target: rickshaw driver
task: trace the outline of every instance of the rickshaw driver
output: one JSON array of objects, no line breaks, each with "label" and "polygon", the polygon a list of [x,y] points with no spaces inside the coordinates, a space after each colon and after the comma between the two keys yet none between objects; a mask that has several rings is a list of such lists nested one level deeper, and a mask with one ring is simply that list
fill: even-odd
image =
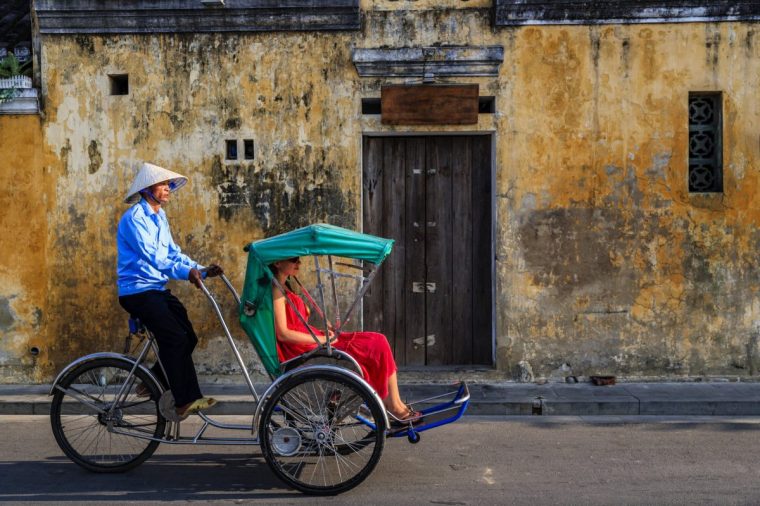
[{"label": "rickshaw driver", "polygon": [[[192,353],[197,343],[197,338],[184,306],[165,286],[169,279],[188,280],[199,289],[204,276],[218,276],[224,271],[213,263],[201,274],[203,267],[182,252],[173,240],[165,213],[161,207],[169,201],[171,193],[188,183],[187,177],[152,164],[143,163],[125,199],[125,203],[134,204],[123,215],[119,223],[117,235],[118,263],[118,285],[119,303],[131,315],[138,318],[154,335],[158,345],[160,359],[167,374],[165,379],[158,362],[152,368],[154,374],[166,385],[167,378],[174,397],[177,415],[182,418],[215,405],[217,401],[201,394],[192,357]],[[149,395],[146,386],[138,385],[136,393],[141,396]]]}]

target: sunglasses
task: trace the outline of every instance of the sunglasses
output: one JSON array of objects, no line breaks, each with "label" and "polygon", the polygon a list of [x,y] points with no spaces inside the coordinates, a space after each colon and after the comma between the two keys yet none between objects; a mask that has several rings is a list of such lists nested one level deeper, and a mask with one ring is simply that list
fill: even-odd
[{"label": "sunglasses", "polygon": [[293,257],[286,260],[289,262],[294,263],[299,263],[300,261],[300,257]]}]

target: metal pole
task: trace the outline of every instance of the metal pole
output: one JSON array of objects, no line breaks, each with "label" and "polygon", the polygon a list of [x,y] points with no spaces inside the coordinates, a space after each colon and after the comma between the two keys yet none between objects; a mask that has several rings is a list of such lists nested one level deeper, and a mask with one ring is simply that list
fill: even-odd
[{"label": "metal pole", "polygon": [[338,332],[341,326],[340,312],[339,309],[337,293],[335,282],[335,272],[334,272],[332,255],[328,255],[328,262],[331,279],[331,284],[333,297],[334,313],[335,314],[334,331]]},{"label": "metal pole", "polygon": [[325,309],[324,321],[325,329],[325,339],[327,352],[328,356],[332,354],[332,350],[329,335],[329,325],[328,318],[326,313],[326,309],[324,295],[324,291],[323,286],[321,280],[321,276],[319,263],[318,256],[314,254],[314,259],[316,268],[317,278],[321,307]]},{"label": "metal pole", "polygon": [[107,413],[112,416],[116,408],[116,406],[120,404],[122,400],[122,396],[128,395],[128,390],[131,389],[131,385],[134,381],[135,377],[135,372],[146,355],[150,347],[150,341],[147,341],[143,347],[140,354],[136,360],[125,381],[120,387],[115,397],[115,402],[110,407]]},{"label": "metal pole", "polygon": [[259,398],[256,392],[248,370],[236,346],[233,338],[229,330],[219,307],[214,298],[206,287],[202,280],[200,280],[200,287],[203,292],[211,303],[219,319],[229,343],[240,366],[248,386],[256,402],[259,403]]},{"label": "metal pole", "polygon": [[344,325],[347,324],[350,319],[350,315],[357,305],[359,301],[363,298],[378,270],[378,265],[373,264],[373,268],[361,287],[343,319]]},{"label": "metal pole", "polygon": [[221,274],[220,277],[232,294],[238,306],[240,306],[241,302],[241,300],[237,292],[227,277],[223,274]]},{"label": "metal pole", "polygon": [[317,313],[320,318],[324,318],[324,314],[322,310],[318,305],[313,299],[308,291],[304,285],[300,281],[297,277],[293,276],[293,278],[299,286],[302,292],[306,297],[309,303],[314,309]]},{"label": "metal pole", "polygon": [[287,296],[287,292],[283,286],[279,282],[274,276],[272,279],[273,283],[278,287],[285,297],[286,302],[288,303],[295,313],[298,318],[302,322],[309,332],[315,341],[317,345],[321,345],[318,338],[312,330],[308,323],[301,314],[293,303]]}]

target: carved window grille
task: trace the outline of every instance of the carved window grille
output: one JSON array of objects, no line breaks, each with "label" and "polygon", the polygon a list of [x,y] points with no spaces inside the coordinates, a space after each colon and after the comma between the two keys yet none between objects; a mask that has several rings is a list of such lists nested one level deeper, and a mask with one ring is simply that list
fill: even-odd
[{"label": "carved window grille", "polygon": [[723,191],[722,142],[722,98],[721,93],[689,93],[689,192],[712,193]]}]

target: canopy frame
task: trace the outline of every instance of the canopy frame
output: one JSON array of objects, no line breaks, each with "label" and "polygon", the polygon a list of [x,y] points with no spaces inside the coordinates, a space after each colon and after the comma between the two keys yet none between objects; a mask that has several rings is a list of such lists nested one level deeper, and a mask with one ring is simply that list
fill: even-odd
[{"label": "canopy frame", "polygon": [[[352,319],[361,299],[366,295],[379,267],[392,250],[393,240],[361,233],[331,225],[315,224],[283,234],[251,243],[244,248],[249,254],[244,287],[239,308],[241,325],[252,342],[266,370],[273,379],[281,374],[280,357],[276,342],[272,294],[273,286],[282,293],[288,294],[286,288],[277,282],[269,266],[275,262],[294,257],[313,257],[318,291],[312,297],[297,278],[295,282],[302,288],[302,294],[307,303],[317,310],[316,315],[321,321],[316,325],[328,335],[331,331],[340,332]],[[298,318],[310,331],[312,339],[330,355],[332,348],[332,343],[319,343],[320,338],[308,325],[308,315],[301,315],[288,298],[291,309],[295,310]],[[357,285],[353,300],[348,296],[336,296],[341,287],[337,282],[338,278],[355,280]],[[361,270],[360,276],[339,268],[345,267]],[[344,314],[341,309],[341,301],[349,306]],[[350,259],[351,262],[336,261],[333,257]],[[331,299],[326,292],[331,289],[333,293]]]},{"label": "canopy frame", "polygon": [[[319,255],[313,255],[317,277],[317,287],[320,292],[320,304],[316,302],[306,288],[297,277],[293,277],[310,305],[315,309],[323,324],[326,337],[331,329],[337,334],[351,319],[351,315],[368,290],[371,283],[378,271],[379,265],[373,264],[367,276],[346,275],[335,271],[332,255],[327,255],[330,268],[319,267]],[[335,280],[339,276],[353,278],[359,282],[355,295],[347,311],[341,320]],[[272,275],[272,282],[284,296],[286,301],[319,347],[326,348],[328,356],[332,354],[331,343],[328,338],[325,343],[321,343],[318,337],[309,324],[305,316],[298,310],[296,306],[287,296],[287,289],[278,281],[276,277]],[[321,273],[329,274],[332,289],[335,321],[331,322],[325,307],[324,286],[321,280]],[[359,268],[355,265],[335,262],[334,264]]]}]

